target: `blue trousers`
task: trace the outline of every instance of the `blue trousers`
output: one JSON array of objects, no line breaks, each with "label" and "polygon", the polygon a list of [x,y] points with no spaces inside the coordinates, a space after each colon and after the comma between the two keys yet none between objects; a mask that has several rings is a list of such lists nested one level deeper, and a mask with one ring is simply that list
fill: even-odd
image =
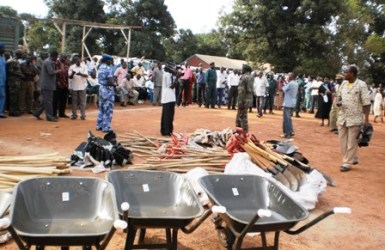
[{"label": "blue trousers", "polygon": [[292,121],[292,115],[294,108],[283,107],[283,131],[284,135],[289,136],[294,132]]},{"label": "blue trousers", "polygon": [[96,129],[106,132],[111,130],[111,125],[114,106],[115,97],[114,96],[114,90],[108,87],[101,86],[99,90],[99,110],[98,114],[97,121]]},{"label": "blue trousers", "polygon": [[0,115],[4,115],[5,102],[6,100],[5,85],[4,85],[0,83]]}]

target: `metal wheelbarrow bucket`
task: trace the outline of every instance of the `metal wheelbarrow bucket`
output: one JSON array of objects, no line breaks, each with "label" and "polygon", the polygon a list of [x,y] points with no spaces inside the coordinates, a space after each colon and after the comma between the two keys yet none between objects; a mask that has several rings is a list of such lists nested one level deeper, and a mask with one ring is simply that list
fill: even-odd
[{"label": "metal wheelbarrow bucket", "polygon": [[37,249],[44,249],[45,246],[60,246],[64,249],[68,249],[71,246],[83,246],[84,249],[91,249],[92,245],[99,249],[105,249],[115,230],[114,225],[118,226],[123,223],[118,223],[118,214],[112,185],[109,183],[100,179],[80,177],[46,177],[42,178],[35,178],[26,180],[19,183],[13,193],[13,203],[11,207],[10,224],[9,230],[20,249],[28,249],[35,244]]},{"label": "metal wheelbarrow bucket", "polygon": [[[259,176],[251,175],[211,175],[202,177],[199,181],[202,187],[207,193],[212,204],[219,206],[218,213],[213,219],[216,226],[217,232],[222,244],[229,249],[241,249],[242,242],[247,233],[257,232],[261,233],[262,247],[254,249],[278,249],[280,232],[283,231],[289,234],[298,234],[304,231],[330,215],[336,213],[349,213],[352,211],[348,208],[335,208],[323,214],[304,226],[294,231],[290,230],[299,222],[306,219],[309,215],[308,211],[289,197],[282,189],[267,179]],[[275,232],[274,245],[268,246],[266,238],[266,232]]]},{"label": "metal wheelbarrow bucket", "polygon": [[[196,218],[201,216],[204,210],[189,183],[182,175],[170,172],[130,170],[117,170],[109,173],[107,178],[115,188],[117,204],[121,204],[120,211],[122,218],[128,222],[128,230],[125,249],[135,249],[158,248],[177,249],[177,235],[179,228],[186,233],[190,233],[195,230],[198,224],[192,228],[187,229],[187,226]],[[145,232],[146,228],[164,228],[166,232],[166,244],[144,244]],[[134,246],[135,235],[140,228],[140,235],[138,244]],[[199,224],[209,215],[206,213],[204,218],[201,217]]]}]

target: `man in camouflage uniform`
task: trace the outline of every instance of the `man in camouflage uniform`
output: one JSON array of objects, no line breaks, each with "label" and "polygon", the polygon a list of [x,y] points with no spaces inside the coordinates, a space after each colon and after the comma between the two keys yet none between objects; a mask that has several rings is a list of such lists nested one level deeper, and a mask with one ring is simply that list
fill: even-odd
[{"label": "man in camouflage uniform", "polygon": [[21,59],[22,55],[22,51],[16,51],[15,53],[15,57],[10,60],[7,62],[8,68],[8,83],[9,111],[9,115],[12,116],[19,116],[22,114],[19,107],[19,95],[21,88],[21,83],[23,79],[24,76],[21,71],[20,64],[18,60],[19,59]]},{"label": "man in camouflage uniform", "polygon": [[23,81],[21,84],[19,95],[19,107],[22,112],[28,112],[29,114],[33,114],[32,110],[33,106],[33,102],[34,96],[33,96],[35,89],[35,78],[38,74],[38,71],[32,61],[32,58],[29,54],[26,58],[26,62],[22,64],[21,65],[21,71],[24,76]]},{"label": "man in camouflage uniform", "polygon": [[236,125],[237,127],[241,127],[246,132],[248,132],[248,122],[247,111],[251,104],[253,99],[253,89],[254,79],[251,75],[252,70],[250,66],[248,65],[243,65],[242,70],[242,74],[243,74],[240,80],[238,87],[238,108],[236,120]]},{"label": "man in camouflage uniform", "polygon": [[300,116],[299,114],[301,110],[302,104],[304,102],[305,98],[305,87],[306,83],[305,83],[303,74],[300,74],[298,77],[297,81],[298,85],[298,91],[296,105],[296,115],[294,115],[298,118],[300,118]]},{"label": "man in camouflage uniform", "polygon": [[111,131],[111,124],[114,106],[115,97],[114,82],[114,77],[111,65],[112,60],[112,56],[105,54],[102,57],[102,63],[99,68],[98,81],[100,85],[99,92],[99,110],[97,120],[96,130],[102,130],[103,132],[107,132]]}]

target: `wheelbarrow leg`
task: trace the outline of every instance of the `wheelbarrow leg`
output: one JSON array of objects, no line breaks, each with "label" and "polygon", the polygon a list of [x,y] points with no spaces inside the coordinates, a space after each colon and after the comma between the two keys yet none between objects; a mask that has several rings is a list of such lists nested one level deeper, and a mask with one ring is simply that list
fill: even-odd
[{"label": "wheelbarrow leg", "polygon": [[178,242],[177,238],[178,234],[178,229],[174,229],[176,228],[172,229],[172,241],[171,250],[177,250],[177,244]]},{"label": "wheelbarrow leg", "polygon": [[140,231],[139,237],[139,241],[138,244],[143,244],[145,236],[146,230],[145,228],[141,228]]},{"label": "wheelbarrow leg", "polygon": [[134,242],[137,231],[138,230],[131,226],[130,225],[127,233],[127,236],[125,246],[125,250],[129,250],[133,249]]},{"label": "wheelbarrow leg", "polygon": [[276,231],[275,233],[274,242],[274,249],[277,250],[278,250],[279,245],[279,241],[280,231]]},{"label": "wheelbarrow leg", "polygon": [[44,250],[45,246],[39,245],[37,245],[36,248],[36,250]]},{"label": "wheelbarrow leg", "polygon": [[240,250],[242,246],[243,241],[243,237],[239,237],[235,239],[235,250]]},{"label": "wheelbarrow leg", "polygon": [[93,248],[90,246],[84,246],[83,245],[82,250],[90,250]]},{"label": "wheelbarrow leg", "polygon": [[166,233],[166,239],[167,249],[170,250],[171,250],[172,242],[171,233],[171,229],[169,228],[167,228],[165,229]]},{"label": "wheelbarrow leg", "polygon": [[265,232],[261,232],[262,245],[263,249],[267,249],[267,245],[266,234]]},{"label": "wheelbarrow leg", "polygon": [[61,250],[69,250],[69,247],[67,246],[61,246]]}]

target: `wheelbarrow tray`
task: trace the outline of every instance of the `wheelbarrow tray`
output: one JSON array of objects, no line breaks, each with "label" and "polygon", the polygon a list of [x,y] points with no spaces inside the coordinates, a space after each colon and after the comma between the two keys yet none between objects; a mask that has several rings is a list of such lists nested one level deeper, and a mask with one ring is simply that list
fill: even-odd
[{"label": "wheelbarrow tray", "polygon": [[81,245],[85,246],[96,245],[111,231],[114,222],[118,217],[113,188],[111,184],[101,179],[82,177],[45,177],[25,180],[18,184],[13,194],[13,203],[11,207],[11,227],[21,239],[30,245],[51,245],[62,246]]},{"label": "wheelbarrow tray", "polygon": [[[107,179],[114,186],[116,195],[117,204],[122,204],[124,201],[129,203],[128,217],[131,223],[137,227],[148,228],[181,228],[187,225],[193,220],[201,215],[204,210],[189,183],[182,175],[176,173],[159,171],[129,170],[117,170],[109,173]],[[119,212],[124,213],[119,206]]]},{"label": "wheelbarrow tray", "polygon": [[211,175],[202,177],[199,181],[212,203],[226,208],[226,213],[219,215],[233,231],[239,233],[246,227],[256,214],[259,209],[269,209],[272,213],[272,217],[259,218],[249,232],[254,232],[285,231],[295,226],[298,222],[307,218],[309,214],[307,210],[293,200],[279,187],[267,179],[259,176],[251,175],[220,175]]}]

